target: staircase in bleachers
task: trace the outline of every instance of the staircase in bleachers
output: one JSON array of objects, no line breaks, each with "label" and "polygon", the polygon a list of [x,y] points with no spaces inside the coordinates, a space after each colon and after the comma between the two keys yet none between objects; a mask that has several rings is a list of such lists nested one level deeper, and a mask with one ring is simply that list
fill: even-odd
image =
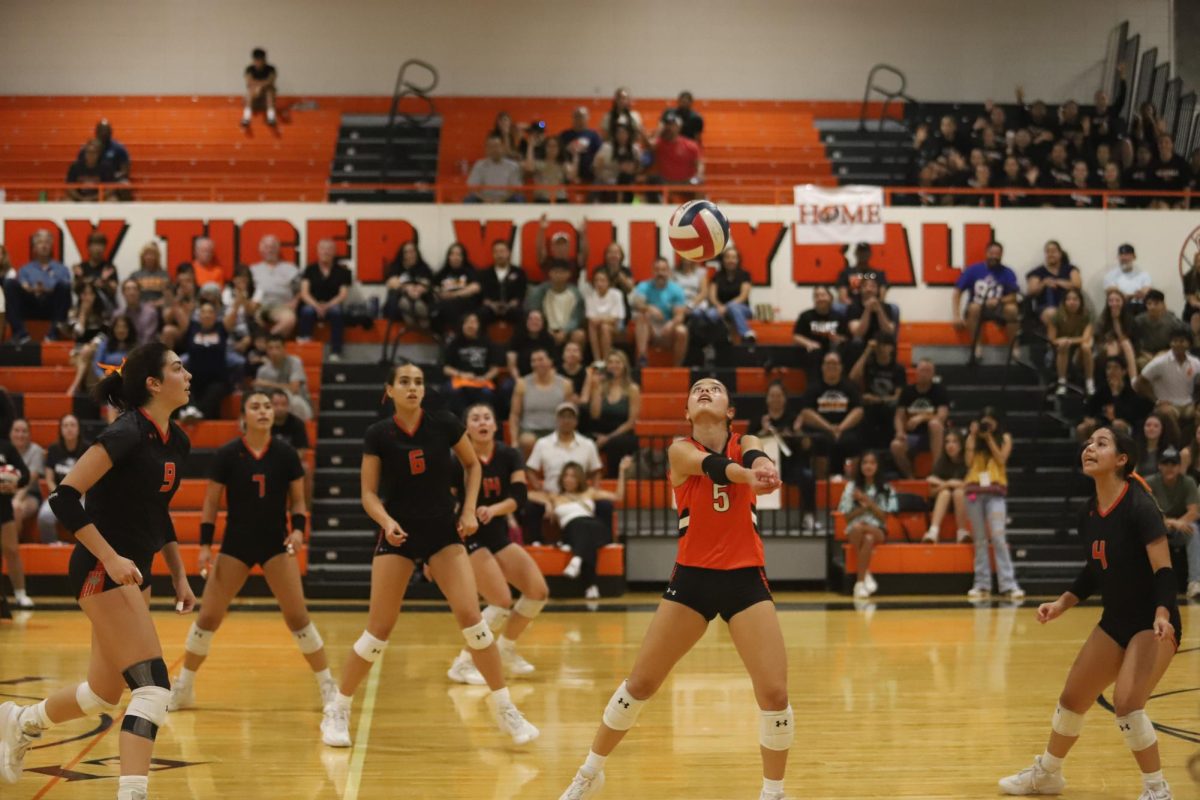
[{"label": "staircase in bleachers", "polygon": [[382,115],[343,114],[336,151],[331,168],[330,183],[336,187],[329,190],[330,201],[367,202],[433,202],[433,190],[378,190],[354,188],[355,184],[391,183],[406,184],[434,184],[438,176],[438,158],[442,119],[436,115],[423,120],[398,118],[389,134],[388,117]]}]

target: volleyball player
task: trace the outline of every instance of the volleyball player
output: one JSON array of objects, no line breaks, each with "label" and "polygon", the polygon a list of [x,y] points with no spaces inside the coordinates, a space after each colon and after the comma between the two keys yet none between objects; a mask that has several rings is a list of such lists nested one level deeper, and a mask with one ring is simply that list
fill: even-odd
[{"label": "volleyball player", "polygon": [[[76,536],[77,543],[70,560],[69,577],[72,589],[92,626],[92,645],[87,680],[59,691],[33,706],[19,707],[10,702],[0,704],[0,778],[14,783],[19,777],[25,752],[51,727],[73,719],[105,713],[116,718],[124,686],[133,690],[121,724],[118,800],[143,800],[147,797],[149,768],[156,733],[166,720],[170,691],[167,669],[149,609],[151,564],[155,553],[161,549],[173,578],[178,611],[190,612],[195,603],[183,566],[168,508],[191,445],[183,431],[170,420],[171,413],[188,402],[190,377],[177,355],[158,341],[132,349],[122,367],[111,371],[96,387],[97,401],[115,406],[122,413],[98,437],[48,498],[59,521]],[[87,493],[86,510],[80,500]]]},{"label": "volleyball player", "polygon": [[[16,607],[23,609],[33,608],[33,603],[27,595],[24,572],[19,546],[19,535],[13,503],[14,497],[18,490],[29,485],[31,481],[30,470],[14,444],[6,437],[0,440],[0,558],[3,562],[13,587]],[[0,587],[0,598],[4,593]],[[37,481],[36,476],[31,479]]]},{"label": "volleyball player", "polygon": [[[423,412],[422,405],[426,387],[422,370],[406,360],[392,366],[386,391],[394,406],[394,416],[371,425],[365,436],[361,473],[361,491],[364,510],[381,528],[372,566],[371,593],[367,626],[345,661],[339,692],[327,706],[321,727],[324,744],[335,747],[350,747],[349,718],[353,693],[383,652],[399,612],[410,577],[418,564],[424,562],[449,604],[477,667],[491,690],[487,702],[501,730],[519,745],[535,740],[540,732],[519,713],[505,685],[502,662],[490,628],[480,613],[475,578],[461,537],[473,535],[478,527],[476,503],[481,481],[481,466],[461,421],[448,411]],[[456,522],[452,486],[451,451],[462,464],[465,476],[461,509]]]},{"label": "volleyball player", "polygon": [[219,448],[211,469],[202,514],[199,563],[202,574],[210,567],[217,514],[223,491],[226,496],[228,512],[221,548],[204,587],[200,614],[189,630],[183,667],[173,683],[170,711],[194,705],[194,676],[208,655],[213,636],[254,565],[259,565],[300,650],[315,674],[323,705],[337,693],[320,635],[308,615],[295,551],[303,545],[307,519],[305,511],[305,472],[297,451],[281,438],[273,437],[274,408],[269,392],[252,390],[242,398],[242,411],[245,434]]},{"label": "volleyball player", "polygon": [[[478,589],[489,605],[481,613],[494,632],[500,632],[498,644],[504,669],[511,675],[529,675],[536,669],[516,651],[516,641],[547,603],[548,589],[545,579],[533,558],[509,537],[509,515],[519,512],[528,498],[523,459],[518,450],[496,441],[497,425],[492,406],[480,403],[468,408],[464,416],[469,441],[482,467],[481,486],[476,511],[480,529],[465,540]],[[463,649],[451,666],[447,676],[456,682],[483,685],[485,681],[474,665],[467,649]],[[453,464],[458,495],[463,498],[465,475],[461,463],[455,460]],[[521,597],[514,603],[509,583],[520,591]]]},{"label": "volleyball player", "polygon": [[644,639],[631,673],[609,700],[589,755],[559,800],[583,800],[594,796],[605,784],[604,764],[676,663],[701,639],[710,621],[719,614],[728,624],[731,638],[751,678],[760,712],[759,738],[764,777],[760,800],[782,800],[787,755],[794,736],[794,717],[788,700],[785,646],[764,570],[763,546],[756,527],[755,495],[772,492],[780,483],[776,467],[761,450],[758,438],[730,432],[733,411],[726,387],[717,380],[705,378],[692,385],[686,404],[692,435],[669,446],[670,478],[679,512],[680,543],[673,575]]},{"label": "volleyball player", "polygon": [[1059,794],[1065,786],[1061,765],[1082,731],[1084,716],[1098,695],[1115,682],[1113,701],[1117,727],[1141,770],[1144,789],[1139,800],[1170,800],[1172,793],[1162,774],[1156,733],[1144,707],[1179,646],[1181,624],[1165,523],[1149,489],[1133,471],[1138,460],[1137,445],[1127,434],[1102,426],[1091,435],[1082,452],[1082,470],[1094,480],[1096,495],[1080,510],[1079,529],[1089,548],[1087,561],[1071,588],[1054,601],[1038,607],[1038,622],[1048,623],[1099,590],[1104,608],[1099,622],[1085,642],[1069,672],[1052,721],[1052,730],[1045,753],[1035,758],[1033,765],[999,782],[1001,790],[1012,795]]}]

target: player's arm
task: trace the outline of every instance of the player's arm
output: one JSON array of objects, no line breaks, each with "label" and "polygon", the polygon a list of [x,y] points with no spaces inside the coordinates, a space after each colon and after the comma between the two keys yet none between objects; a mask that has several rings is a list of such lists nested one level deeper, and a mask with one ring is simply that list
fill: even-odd
[{"label": "player's arm", "polygon": [[1170,620],[1171,612],[1178,609],[1176,576],[1173,571],[1167,535],[1162,535],[1145,545],[1154,578],[1154,588],[1157,606],[1153,628],[1156,636],[1161,639],[1174,639],[1177,635]]},{"label": "player's arm", "polygon": [[110,577],[118,584],[140,585],[143,577],[132,560],[119,556],[95,526],[82,503],[82,496],[89,490],[112,468],[113,464],[104,445],[96,444],[88,449],[51,495],[48,501],[57,518],[67,530],[75,534],[77,540],[103,564]]},{"label": "player's arm", "polygon": [[215,480],[210,480],[207,487],[201,510],[200,539],[200,549],[198,557],[199,570],[202,576],[206,577],[212,557],[212,547],[215,536],[215,523],[217,519],[221,496],[225,489],[225,485]]},{"label": "player's arm", "polygon": [[389,543],[395,546],[401,545],[408,536],[387,511],[378,493],[381,471],[381,457],[364,452],[360,470],[360,490],[363,509],[373,521],[379,525]]},{"label": "player's arm", "polygon": [[510,492],[511,496],[491,506],[493,517],[515,513],[523,507],[528,497],[528,486],[524,470],[516,470],[510,477]]},{"label": "player's arm", "polygon": [[482,467],[466,433],[463,433],[453,449],[463,469],[464,481],[464,495],[462,499],[462,507],[460,515],[460,524],[464,535],[474,534],[478,528],[478,520],[476,514],[476,506],[482,479]]},{"label": "player's arm", "polygon": [[761,450],[761,443],[756,436],[742,437],[743,463],[739,464],[723,455],[710,453],[697,449],[684,440],[677,440],[667,450],[674,485],[681,485],[690,476],[705,475],[718,485],[736,483],[754,486],[756,492],[773,490],[778,484],[778,477],[773,465]]},{"label": "player's arm", "polygon": [[304,544],[307,534],[307,511],[305,485],[305,476],[301,476],[291,481],[289,485],[289,495],[291,504],[289,533],[285,541],[289,554],[293,555]]}]

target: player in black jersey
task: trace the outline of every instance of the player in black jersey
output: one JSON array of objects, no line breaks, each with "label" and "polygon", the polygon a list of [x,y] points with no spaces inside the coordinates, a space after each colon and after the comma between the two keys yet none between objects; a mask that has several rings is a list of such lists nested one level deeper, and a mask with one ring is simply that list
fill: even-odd
[{"label": "player in black jersey", "polygon": [[1059,699],[1046,752],[1036,758],[1032,766],[1000,781],[1001,790],[1013,795],[1058,794],[1065,787],[1061,764],[1081,733],[1085,713],[1108,686],[1114,684],[1113,702],[1117,726],[1141,769],[1145,789],[1139,800],[1170,800],[1172,793],[1163,777],[1155,730],[1143,709],[1178,648],[1181,623],[1164,519],[1148,487],[1133,471],[1138,461],[1137,445],[1129,435],[1102,426],[1091,435],[1082,452],[1082,469],[1094,481],[1096,494],[1080,511],[1079,530],[1088,547],[1088,559],[1072,587],[1053,602],[1038,607],[1038,621],[1046,624],[1099,590],[1102,596],[1102,617],[1077,655]]},{"label": "player in black jersey", "polygon": [[[324,743],[335,747],[350,747],[349,716],[353,693],[383,652],[398,615],[411,576],[418,563],[427,563],[432,577],[445,596],[491,692],[487,701],[502,731],[510,735],[517,745],[534,740],[540,732],[517,711],[505,686],[501,659],[491,630],[480,614],[476,583],[462,539],[478,530],[476,503],[481,481],[481,467],[460,420],[448,411],[422,411],[425,383],[422,369],[406,361],[393,366],[385,392],[394,405],[394,416],[371,425],[365,436],[361,475],[363,509],[381,528],[372,566],[370,609],[366,629],[355,644],[342,671],[340,690],[326,707],[321,729]],[[462,464],[466,477],[461,510],[456,519],[452,487],[452,450]]]},{"label": "player in black jersey", "polygon": [[[13,587],[16,603],[19,608],[29,608],[33,605],[26,593],[23,565],[19,548],[19,535],[13,507],[13,498],[18,489],[27,486],[31,479],[30,471],[16,447],[4,434],[6,438],[0,439],[0,554]],[[5,604],[4,591],[0,588],[0,605]]]},{"label": "player in black jersey", "polygon": [[259,565],[302,654],[314,672],[324,705],[336,691],[320,634],[308,615],[295,552],[303,546],[306,527],[304,470],[296,450],[281,438],[272,435],[274,412],[271,396],[265,391],[251,391],[243,397],[242,410],[245,435],[225,444],[218,451],[209,474],[209,484],[202,511],[200,565],[202,575],[209,566],[221,494],[225,492],[228,512],[219,554],[208,575],[198,617],[189,630],[183,667],[172,685],[171,711],[194,705],[194,675],[209,653],[213,636],[254,565]]},{"label": "player in black jersey", "polygon": [[[36,705],[20,708],[11,703],[0,704],[0,777],[11,783],[19,777],[25,752],[50,727],[75,718],[106,713],[115,718],[125,685],[133,691],[121,724],[118,800],[143,800],[147,797],[149,768],[156,731],[166,720],[170,686],[159,640],[149,611],[151,559],[161,550],[173,578],[178,612],[190,612],[196,602],[187,581],[168,508],[191,445],[182,429],[170,421],[171,413],[188,402],[190,376],[175,353],[157,342],[133,348],[122,368],[111,371],[97,386],[96,399],[120,409],[120,416],[104,430],[48,498],[58,520],[76,536],[77,544],[70,558],[69,577],[75,594],[92,627],[92,649],[86,682],[60,690]],[[80,500],[87,493],[86,510]]]},{"label": "player in black jersey", "polygon": [[[528,675],[535,671],[534,667],[516,651],[516,641],[548,601],[548,589],[545,579],[533,558],[509,537],[509,517],[526,504],[527,492],[524,463],[519,451],[496,440],[497,424],[492,406],[480,403],[467,408],[464,417],[471,446],[482,466],[482,477],[476,513],[480,529],[467,539],[466,544],[479,591],[489,604],[482,615],[494,632],[499,632],[499,648],[505,670],[511,675]],[[463,649],[448,671],[448,677],[456,682],[482,685],[486,682],[474,666],[467,648]],[[454,485],[457,496],[463,497],[465,477],[461,464],[454,460]],[[521,597],[514,603],[509,583],[521,591]]]}]

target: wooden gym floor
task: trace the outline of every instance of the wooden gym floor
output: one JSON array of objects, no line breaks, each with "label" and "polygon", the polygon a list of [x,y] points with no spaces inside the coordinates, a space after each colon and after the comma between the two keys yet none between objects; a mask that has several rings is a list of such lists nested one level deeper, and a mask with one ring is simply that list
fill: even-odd
[{"label": "wooden gym floor", "polygon": [[[304,800],[373,800],[377,798],[558,798],[586,752],[603,707],[635,655],[657,597],[637,594],[592,609],[559,603],[540,617],[522,640],[522,650],[539,672],[512,683],[513,698],[543,733],[531,747],[514,748],[493,728],[481,688],[451,685],[443,674],[462,642],[449,614],[417,604],[401,617],[390,646],[356,699],[351,725],[355,748],[336,751],[321,746],[319,702],[314,681],[277,613],[250,602],[228,618],[197,681],[197,709],[172,714],[159,736],[150,792],[158,798],[300,798]],[[972,606],[944,598],[889,599],[864,610],[834,595],[791,594],[778,597],[789,654],[790,693],[799,724],[788,776],[790,798],[989,798],[998,796],[995,779],[1025,767],[1044,745],[1053,706],[1074,654],[1100,613],[1097,607],[1079,608],[1045,628],[1034,621],[1035,604]],[[654,700],[609,762],[603,798],[757,798],[760,785],[756,712],[749,683],[719,619]],[[84,675],[89,630],[80,612],[44,607],[0,625],[0,699],[33,700]],[[26,774],[16,786],[0,786],[4,799],[114,797],[118,735],[89,719],[60,727],[26,758]],[[1183,608],[1184,644],[1147,709],[1152,719],[1177,731],[1159,734],[1167,776],[1179,798],[1200,797],[1185,764],[1200,747],[1200,618],[1194,605]],[[1069,798],[1134,798],[1141,791],[1138,773],[1105,707],[1096,706],[1066,770]],[[356,606],[314,613],[336,672],[366,617]],[[172,675],[176,673],[189,620],[164,611],[155,615]]]}]

